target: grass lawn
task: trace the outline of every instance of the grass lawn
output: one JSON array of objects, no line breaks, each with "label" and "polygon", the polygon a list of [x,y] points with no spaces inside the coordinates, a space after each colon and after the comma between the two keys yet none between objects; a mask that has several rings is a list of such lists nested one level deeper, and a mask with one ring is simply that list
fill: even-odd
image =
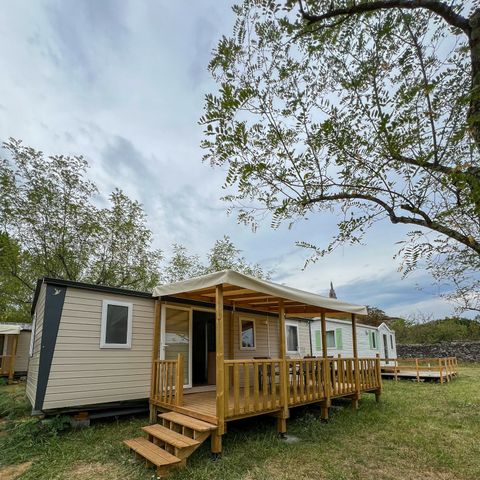
[{"label": "grass lawn", "polygon": [[[266,417],[230,424],[224,440],[223,458],[215,463],[209,459],[209,441],[188,460],[188,468],[171,477],[175,479],[242,479],[249,480],[272,479],[365,480],[376,479],[469,480],[480,479],[480,365],[460,367],[460,378],[444,385],[406,381],[385,381],[381,404],[376,404],[373,395],[364,395],[356,412],[351,410],[349,402],[335,404],[329,424],[322,424],[319,419],[319,411],[313,407],[294,410],[288,425],[288,434],[297,437],[297,442],[286,442],[276,437],[274,420]],[[0,459],[0,479],[17,479],[151,479],[155,471],[136,461],[120,441],[140,434],[140,427],[147,423],[147,417],[95,423],[89,428],[76,431],[62,430],[63,423],[60,418],[45,426],[28,418],[23,386],[0,386]]]}]

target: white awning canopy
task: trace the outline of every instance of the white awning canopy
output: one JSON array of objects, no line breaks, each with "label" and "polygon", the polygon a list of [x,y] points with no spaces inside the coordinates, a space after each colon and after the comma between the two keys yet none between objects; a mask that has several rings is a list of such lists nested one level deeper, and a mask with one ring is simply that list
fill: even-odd
[{"label": "white awning canopy", "polygon": [[260,279],[231,270],[226,270],[166,285],[156,286],[153,292],[154,297],[172,296],[211,303],[215,303],[215,286],[223,285],[224,304],[244,308],[277,314],[281,301],[285,305],[285,314],[303,317],[314,317],[322,313],[367,315],[367,310],[365,306],[347,303],[337,299],[322,296]]},{"label": "white awning canopy", "polygon": [[4,325],[0,325],[0,335],[19,335],[21,330],[21,326],[14,324],[10,325],[2,324]]}]

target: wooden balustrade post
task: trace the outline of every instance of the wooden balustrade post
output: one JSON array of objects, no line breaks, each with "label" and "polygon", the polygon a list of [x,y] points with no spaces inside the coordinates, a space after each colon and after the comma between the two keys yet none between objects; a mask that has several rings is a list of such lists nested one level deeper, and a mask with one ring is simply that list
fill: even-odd
[{"label": "wooden balustrade post", "polygon": [[151,383],[150,394],[150,423],[155,423],[157,418],[157,408],[153,402],[159,386],[157,382],[157,369],[160,367],[156,363],[159,357],[160,335],[161,306],[159,297],[155,302],[155,310],[153,334],[152,351]]},{"label": "wooden balustrade post", "polygon": [[181,406],[183,402],[183,398],[184,376],[184,358],[182,353],[178,353],[177,360],[176,372],[175,385],[175,402],[177,406]]},{"label": "wooden balustrade post", "polygon": [[9,371],[8,382],[9,384],[13,383],[14,374],[15,370],[15,364],[17,349],[18,343],[18,339],[19,335],[13,335],[12,337],[11,354],[10,358]]},{"label": "wooden balustrade post", "polygon": [[283,300],[279,300],[279,332],[280,354],[280,404],[282,409],[277,418],[277,429],[279,434],[284,435],[286,432],[286,421],[289,417],[289,385],[287,373],[286,347],[285,316],[285,308]]},{"label": "wooden balustrade post", "polygon": [[440,378],[440,383],[442,384],[444,383],[443,376],[443,371],[441,359],[439,358],[438,362],[439,366]]},{"label": "wooden balustrade post", "polygon": [[416,372],[417,383],[418,382],[420,382],[420,380],[419,365],[418,358],[415,358]]},{"label": "wooden balustrade post", "polygon": [[321,323],[322,345],[323,371],[323,379],[325,400],[321,404],[321,419],[324,421],[328,421],[329,414],[329,410],[331,399],[331,385],[330,366],[328,358],[327,333],[326,335],[326,317],[324,311],[321,314]]},{"label": "wooden balustrade post", "polygon": [[398,381],[398,358],[396,358],[394,362],[394,373],[395,381]]},{"label": "wooden balustrade post", "polygon": [[223,285],[216,285],[215,305],[216,309],[216,413],[218,421],[218,429],[212,437],[212,453],[217,454],[221,452],[221,437],[225,432],[225,402],[224,398],[225,394],[224,357],[224,308]]},{"label": "wooden balustrade post", "polygon": [[357,409],[360,396],[361,389],[360,380],[360,368],[358,354],[357,331],[356,317],[355,314],[351,314],[352,324],[352,342],[353,346],[354,366],[355,390],[355,394],[352,400],[352,404],[353,408]]},{"label": "wooden balustrade post", "polygon": [[340,392],[343,393],[345,385],[344,374],[342,356],[340,353],[337,356],[337,367],[339,386]]},{"label": "wooden balustrade post", "polygon": [[380,355],[378,352],[376,355],[376,373],[378,389],[375,393],[375,397],[377,402],[381,401],[380,400],[381,395],[383,386],[382,383],[381,367],[380,362]]}]

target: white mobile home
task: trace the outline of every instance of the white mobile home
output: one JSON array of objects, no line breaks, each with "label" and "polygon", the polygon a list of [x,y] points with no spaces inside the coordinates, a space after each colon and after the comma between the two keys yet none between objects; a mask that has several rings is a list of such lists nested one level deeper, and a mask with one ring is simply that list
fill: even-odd
[{"label": "white mobile home", "polygon": [[[322,356],[321,322],[317,319],[310,320],[302,319],[286,319],[286,328],[287,354],[292,357],[301,356]],[[374,357],[379,354],[381,359],[396,358],[396,351],[395,332],[384,323],[378,327],[361,324],[357,324],[357,335],[358,355],[365,358]],[[352,327],[351,322],[339,319],[327,318],[326,323],[327,353],[328,357],[335,357],[339,355],[343,357],[353,357]]]}]

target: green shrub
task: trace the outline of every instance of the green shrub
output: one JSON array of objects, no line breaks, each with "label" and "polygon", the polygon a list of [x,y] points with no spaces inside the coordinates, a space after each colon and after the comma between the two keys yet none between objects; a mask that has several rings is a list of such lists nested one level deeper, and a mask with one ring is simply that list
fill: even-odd
[{"label": "green shrub", "polygon": [[395,330],[397,343],[401,344],[416,343],[423,343],[427,344],[438,343],[444,341],[460,341],[465,340],[476,341],[480,340],[480,321],[457,317],[446,318],[439,320],[435,320],[423,323],[416,323],[402,319],[396,319],[388,324],[390,327]]}]

